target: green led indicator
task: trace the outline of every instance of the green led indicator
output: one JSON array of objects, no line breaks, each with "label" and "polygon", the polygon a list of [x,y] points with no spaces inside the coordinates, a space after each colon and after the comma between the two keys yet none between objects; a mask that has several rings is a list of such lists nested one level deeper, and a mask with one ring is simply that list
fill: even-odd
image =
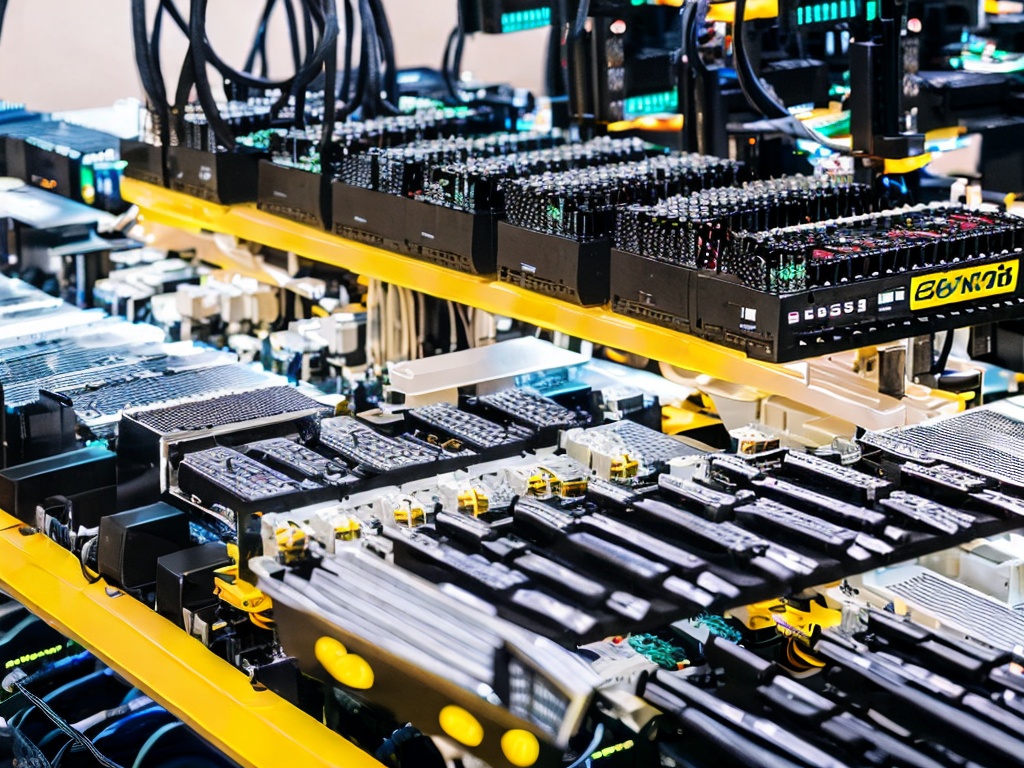
[{"label": "green led indicator", "polygon": [[839,15],[838,2],[831,2],[831,16],[833,20],[837,20],[840,18]]},{"label": "green led indicator", "polygon": [[804,25],[804,11],[803,7],[797,7],[797,25]]},{"label": "green led indicator", "polygon": [[625,98],[623,110],[625,116],[629,118],[644,115],[663,113],[669,112],[673,113],[678,111],[678,92],[673,90],[660,93]]},{"label": "green led indicator", "polygon": [[858,16],[858,4],[857,0],[850,0],[850,14],[849,14],[851,18]]},{"label": "green led indicator", "polygon": [[866,17],[867,21],[872,21],[876,18],[877,14],[877,4],[876,0],[868,0],[866,3]]},{"label": "green led indicator", "polygon": [[524,11],[503,13],[501,18],[502,32],[507,33],[537,28],[549,25],[551,21],[551,8],[539,8]]},{"label": "green led indicator", "polygon": [[821,5],[814,5],[813,7],[813,11],[814,21],[817,23],[822,22]]},{"label": "green led indicator", "polygon": [[842,18],[848,18],[849,14],[848,13],[848,5],[847,0],[841,0],[840,5],[840,13]]}]

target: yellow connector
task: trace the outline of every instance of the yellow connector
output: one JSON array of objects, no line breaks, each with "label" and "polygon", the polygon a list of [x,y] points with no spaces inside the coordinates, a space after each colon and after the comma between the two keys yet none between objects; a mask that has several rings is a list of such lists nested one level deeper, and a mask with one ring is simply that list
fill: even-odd
[{"label": "yellow connector", "polygon": [[751,630],[760,630],[768,628],[775,628],[782,634],[789,636],[796,634],[802,634],[808,637],[813,633],[815,626],[824,629],[840,625],[842,612],[822,605],[814,600],[809,601],[806,609],[796,606],[786,600],[769,600],[730,610],[729,614],[740,621]]},{"label": "yellow connector", "polygon": [[486,494],[476,488],[469,488],[460,492],[457,497],[458,507],[458,511],[463,513],[470,514],[476,517],[487,512],[489,507],[489,500]]},{"label": "yellow connector", "polygon": [[422,506],[417,505],[408,500],[405,500],[393,510],[393,515],[396,522],[410,526],[410,527],[421,524],[425,521],[425,512]]},{"label": "yellow connector", "polygon": [[631,457],[627,453],[611,461],[609,470],[611,479],[624,479],[636,477],[639,471],[639,462]]},{"label": "yellow connector", "polygon": [[297,525],[290,523],[278,527],[275,532],[276,545],[279,559],[281,563],[288,564],[300,559],[306,552],[308,545],[308,540],[305,532]]},{"label": "yellow connector", "polygon": [[561,481],[559,489],[559,496],[564,499],[571,498],[577,498],[585,496],[588,486],[587,478],[572,478],[572,479]]},{"label": "yellow connector", "polygon": [[229,605],[243,612],[252,614],[264,612],[272,608],[272,600],[253,585],[240,579],[238,575],[238,566],[236,564],[219,569],[214,572],[214,595]]},{"label": "yellow connector", "polygon": [[338,522],[334,527],[334,531],[335,539],[339,541],[351,541],[356,539],[360,536],[361,526],[360,522],[354,516],[347,516],[344,521]]}]

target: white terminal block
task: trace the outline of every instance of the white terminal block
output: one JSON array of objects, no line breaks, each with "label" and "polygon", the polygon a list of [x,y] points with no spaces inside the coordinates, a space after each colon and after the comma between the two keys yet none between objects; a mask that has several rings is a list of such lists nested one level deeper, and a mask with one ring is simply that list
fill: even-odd
[{"label": "white terminal block", "polygon": [[178,315],[182,317],[197,320],[205,319],[218,315],[221,310],[220,290],[207,286],[181,285],[175,293],[175,304]]},{"label": "white terminal block", "polygon": [[339,505],[334,504],[316,509],[310,517],[309,524],[315,538],[324,548],[327,553],[334,554],[339,541],[343,542],[358,538],[362,524],[354,514],[346,511]]},{"label": "white terminal block", "polygon": [[[279,554],[277,532],[281,527],[297,526],[308,539],[313,540],[315,531],[308,523],[306,514],[280,513],[265,513],[260,520],[260,530],[264,556],[278,559]],[[296,512],[302,513],[303,509]]]},{"label": "white terminal block", "polygon": [[403,394],[405,404],[411,407],[439,402],[458,403],[458,391],[460,387],[475,386],[477,395],[487,394],[518,385],[516,378],[543,371],[549,372],[582,367],[590,358],[532,337],[525,337],[439,356],[389,364],[390,390]]},{"label": "white terminal block", "polygon": [[612,431],[596,430],[589,431],[579,428],[567,430],[563,435],[563,447],[571,458],[594,471],[597,476],[607,480],[612,479],[612,464],[621,462],[627,457],[636,461],[641,465],[642,472],[643,457],[632,453],[619,435]]},{"label": "white terminal block", "polygon": [[337,313],[324,318],[316,318],[292,321],[287,331],[298,334],[307,339],[319,349],[326,349],[332,356],[352,354],[359,349],[359,329],[365,320],[361,321],[359,316],[351,313]]}]

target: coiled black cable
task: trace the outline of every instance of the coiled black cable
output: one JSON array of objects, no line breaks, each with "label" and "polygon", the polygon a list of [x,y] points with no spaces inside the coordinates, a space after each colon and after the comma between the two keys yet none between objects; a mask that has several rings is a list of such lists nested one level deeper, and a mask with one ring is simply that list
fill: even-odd
[{"label": "coiled black cable", "polygon": [[[332,68],[336,74],[338,23],[335,0],[298,0],[303,16],[304,50],[301,42],[295,0],[284,0],[295,72],[292,77],[276,80],[267,77],[266,35],[270,17],[277,0],[267,0],[249,55],[242,70],[236,70],[223,61],[209,43],[206,33],[206,0],[190,0],[190,20],[185,20],[172,0],[159,0],[151,32],[147,29],[145,0],[132,0],[132,17],[136,62],[150,107],[157,119],[161,142],[167,147],[176,135],[179,141],[183,134],[187,101],[194,87],[206,119],[218,142],[230,150],[236,146],[234,131],[222,115],[211,85],[208,68],[212,68],[232,86],[259,93],[280,92],[281,96],[270,108],[270,121],[275,120],[290,99],[295,99],[297,121],[304,118],[306,90],[317,76]],[[183,61],[173,103],[169,102],[160,63],[160,40],[165,13],[187,37],[189,44]],[[330,112],[325,116],[333,125],[336,76],[331,75]],[[260,75],[252,74],[257,58],[261,60]],[[348,24],[346,39],[352,41],[352,27]],[[345,67],[350,68],[351,45]]]}]

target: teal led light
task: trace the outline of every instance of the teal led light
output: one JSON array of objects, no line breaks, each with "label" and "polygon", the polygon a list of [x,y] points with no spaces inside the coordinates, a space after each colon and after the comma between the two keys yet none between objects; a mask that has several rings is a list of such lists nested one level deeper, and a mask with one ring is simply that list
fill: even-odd
[{"label": "teal led light", "polygon": [[678,92],[673,90],[648,95],[629,97],[625,99],[623,111],[626,118],[631,118],[646,115],[665,113],[674,113],[678,111]]},{"label": "teal led light", "polygon": [[868,0],[866,3],[866,17],[867,21],[873,21],[877,16],[877,7],[878,5],[876,0]]},{"label": "teal led light", "polygon": [[502,33],[509,33],[548,26],[551,22],[551,11],[550,7],[503,13],[501,19]]}]

